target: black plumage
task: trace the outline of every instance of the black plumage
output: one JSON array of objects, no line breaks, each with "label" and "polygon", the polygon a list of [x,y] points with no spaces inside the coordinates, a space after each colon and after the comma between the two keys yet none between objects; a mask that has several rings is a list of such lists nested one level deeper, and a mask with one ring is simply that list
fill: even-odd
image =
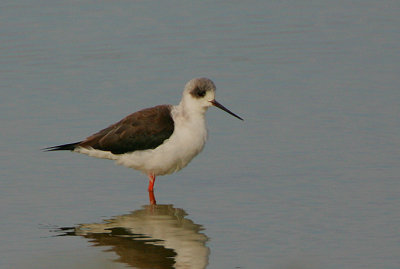
[{"label": "black plumage", "polygon": [[112,152],[114,154],[122,154],[139,150],[155,149],[171,136],[174,130],[174,122],[171,115],[171,105],[160,105],[150,108],[144,109],[129,115],[120,121],[90,136],[84,140],[79,142],[66,144],[47,148],[45,150],[49,151],[66,150],[73,150],[77,147],[92,148],[99,150]]}]

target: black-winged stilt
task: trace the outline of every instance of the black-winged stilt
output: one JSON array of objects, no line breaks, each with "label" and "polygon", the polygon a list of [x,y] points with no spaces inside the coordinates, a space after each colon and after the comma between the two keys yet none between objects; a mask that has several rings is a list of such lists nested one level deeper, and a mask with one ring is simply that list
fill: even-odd
[{"label": "black-winged stilt", "polygon": [[148,175],[149,181],[148,191],[152,193],[156,176],[168,174],[178,171],[187,165],[203,148],[207,138],[207,133],[205,117],[205,113],[210,106],[218,107],[237,118],[243,120],[242,118],[233,113],[215,100],[215,94],[216,88],[213,82],[207,78],[196,78],[191,80],[186,84],[181,101],[178,105],[161,105],[141,110],[130,115],[119,121],[79,142],[45,148],[46,151],[68,150],[89,155],[94,157],[115,160],[117,164],[138,170]]}]

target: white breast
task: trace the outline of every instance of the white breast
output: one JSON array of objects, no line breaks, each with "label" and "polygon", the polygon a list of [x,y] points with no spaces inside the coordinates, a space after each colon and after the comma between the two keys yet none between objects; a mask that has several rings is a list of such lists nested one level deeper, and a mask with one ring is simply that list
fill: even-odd
[{"label": "white breast", "polygon": [[139,170],[147,174],[152,172],[156,175],[163,175],[175,172],[185,167],[203,148],[207,138],[207,130],[204,115],[197,114],[190,117],[181,112],[177,106],[173,108],[171,113],[175,124],[174,132],[169,139],[156,148],[151,150],[137,151],[120,155],[112,155],[119,156],[116,161],[118,164]]}]

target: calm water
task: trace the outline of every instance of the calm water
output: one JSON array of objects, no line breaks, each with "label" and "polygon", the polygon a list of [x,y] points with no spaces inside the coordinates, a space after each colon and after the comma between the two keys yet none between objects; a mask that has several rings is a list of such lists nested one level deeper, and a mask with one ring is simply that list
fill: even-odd
[{"label": "calm water", "polygon": [[[0,83],[1,153],[0,208],[0,268],[342,268],[399,268],[400,260],[400,89],[400,3],[396,1],[230,1],[189,3],[184,1],[76,1],[3,1],[0,5]],[[205,149],[187,168],[176,174],[158,178],[156,185],[157,207],[148,206],[147,177],[138,172],[114,165],[112,161],[95,159],[67,152],[43,153],[40,148],[79,140],[139,109],[163,103],[178,104],[185,81],[198,76],[208,76],[216,82],[219,101],[244,118],[244,123],[214,108],[208,112],[209,140]]]}]

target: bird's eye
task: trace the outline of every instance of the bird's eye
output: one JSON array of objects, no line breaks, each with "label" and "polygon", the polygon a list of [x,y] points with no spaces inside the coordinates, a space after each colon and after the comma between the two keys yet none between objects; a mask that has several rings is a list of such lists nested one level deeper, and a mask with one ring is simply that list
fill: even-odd
[{"label": "bird's eye", "polygon": [[195,87],[190,93],[193,97],[198,98],[202,98],[207,95],[207,90],[199,87]]},{"label": "bird's eye", "polygon": [[200,97],[204,97],[206,95],[206,91],[205,90],[201,90],[199,88],[196,92],[196,95]]}]

